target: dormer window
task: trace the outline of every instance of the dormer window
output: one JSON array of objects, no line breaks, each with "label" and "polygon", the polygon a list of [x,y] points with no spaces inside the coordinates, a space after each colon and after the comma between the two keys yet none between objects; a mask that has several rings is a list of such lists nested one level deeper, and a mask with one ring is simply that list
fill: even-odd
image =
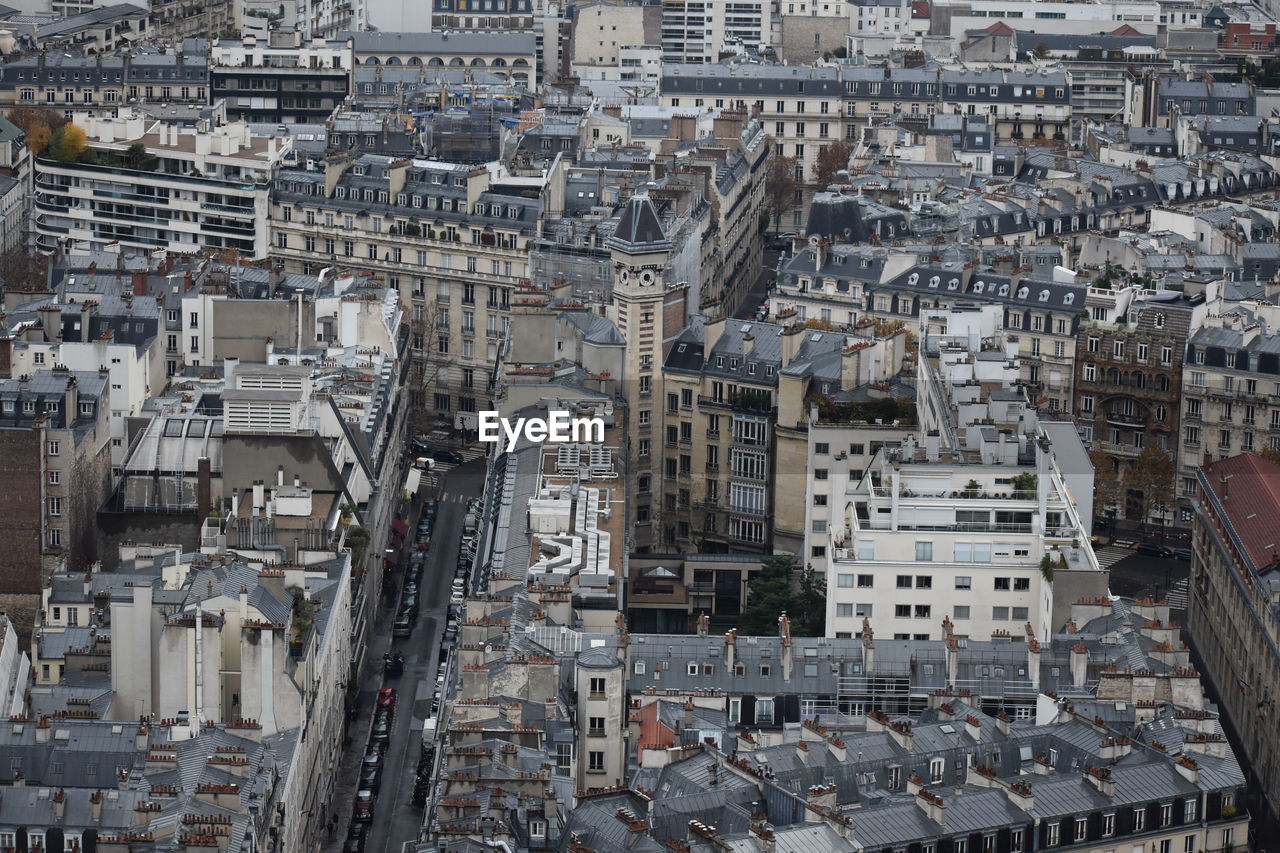
[{"label": "dormer window", "polygon": [[1007,297],[1009,293],[1009,284],[1002,284],[999,288],[999,296],[1003,297]]},{"label": "dormer window", "polygon": [[960,282],[958,278],[952,278],[948,283],[948,289],[953,291],[958,289]]},{"label": "dormer window", "polygon": [[980,294],[984,292],[986,284],[985,281],[980,280],[975,283],[973,291],[975,293]]},{"label": "dormer window", "polygon": [[1047,302],[1049,299],[1050,291],[1046,289],[1047,290],[1041,290],[1039,294],[1039,302]]},{"label": "dormer window", "polygon": [[929,281],[928,287],[937,289],[940,283],[940,277],[936,276],[932,276]]},{"label": "dormer window", "polygon": [[1024,286],[1018,289],[1017,294],[1017,299],[1024,299],[1028,298],[1029,294],[1029,288]]},{"label": "dormer window", "polygon": [[1064,297],[1063,301],[1065,305],[1069,305],[1073,304],[1074,300],[1074,293],[1066,293]]},{"label": "dormer window", "polygon": [[919,279],[919,275],[916,273],[911,273],[908,279],[908,285],[914,286],[918,283]]},{"label": "dormer window", "polygon": [[357,165],[352,168],[352,174],[355,176],[365,176],[365,170],[364,166]]}]

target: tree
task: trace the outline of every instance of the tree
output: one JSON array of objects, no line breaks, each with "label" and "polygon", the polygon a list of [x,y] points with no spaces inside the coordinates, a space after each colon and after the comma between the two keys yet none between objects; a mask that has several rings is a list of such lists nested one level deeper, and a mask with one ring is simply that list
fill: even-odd
[{"label": "tree", "polygon": [[778,616],[786,611],[794,611],[791,578],[795,565],[795,558],[791,555],[775,555],[763,559],[760,570],[753,574],[748,585],[748,598],[742,614],[739,626],[743,634],[753,636],[776,636],[778,632]]},{"label": "tree", "polygon": [[798,186],[796,175],[797,162],[794,158],[775,155],[771,162],[766,176],[765,193],[769,208],[773,216],[775,229],[779,228],[782,216],[795,205]]},{"label": "tree", "polygon": [[835,140],[822,147],[817,154],[815,172],[818,185],[824,187],[834,182],[839,171],[848,169],[850,158],[853,152],[853,147],[849,142],[842,140]]},{"label": "tree", "polygon": [[1043,58],[1048,54],[1049,50],[1047,46],[1044,42],[1037,42],[1032,49],[1034,56],[1038,58]]},{"label": "tree", "polygon": [[785,612],[791,617],[791,632],[793,636],[822,636],[825,630],[826,580],[809,565],[799,572],[798,584],[792,584],[797,568],[795,556],[788,554],[763,557],[760,570],[751,577],[748,588],[748,599],[739,624],[742,633],[753,636],[775,636],[778,632],[778,617]]},{"label": "tree", "polygon": [[156,157],[148,153],[146,147],[143,143],[138,142],[130,145],[121,158],[122,165],[127,168],[142,171],[151,171],[155,169],[158,161]]},{"label": "tree", "polygon": [[38,254],[30,254],[21,249],[13,249],[0,255],[0,280],[9,290],[29,292],[45,290],[47,286],[46,258]]},{"label": "tree", "polygon": [[49,109],[25,107],[8,110],[5,117],[12,123],[22,129],[26,137],[27,145],[34,155],[39,155],[48,145],[53,133],[68,122],[61,114]]},{"label": "tree", "polygon": [[68,123],[54,132],[48,147],[48,153],[51,158],[65,163],[77,161],[87,149],[87,140],[85,132],[74,124]]},{"label": "tree", "polygon": [[1257,456],[1269,462],[1280,465],[1280,449],[1276,449],[1269,447],[1254,451]]},{"label": "tree", "polygon": [[800,575],[799,594],[794,597],[796,614],[792,627],[792,633],[797,636],[823,636],[825,632],[826,590],[826,578],[815,571],[811,565],[807,565]]},{"label": "tree", "polygon": [[1113,459],[1099,448],[1094,448],[1091,454],[1091,459],[1094,469],[1094,499],[1093,510],[1095,515],[1103,515],[1108,507],[1119,501],[1123,491],[1121,479]]},{"label": "tree", "polygon": [[[427,433],[433,428],[427,413],[433,408],[430,404],[438,387],[441,374],[449,361],[449,353],[440,353],[437,333],[439,322],[437,305],[435,299],[428,299],[421,309],[415,308],[410,325],[413,354],[410,391],[413,426],[419,433]],[[447,333],[447,328],[439,331]]]},{"label": "tree", "polygon": [[1172,456],[1157,444],[1147,444],[1139,454],[1129,474],[1127,485],[1131,491],[1140,493],[1141,520],[1146,521],[1155,507],[1167,508],[1173,504],[1174,493],[1173,484],[1175,471]]}]

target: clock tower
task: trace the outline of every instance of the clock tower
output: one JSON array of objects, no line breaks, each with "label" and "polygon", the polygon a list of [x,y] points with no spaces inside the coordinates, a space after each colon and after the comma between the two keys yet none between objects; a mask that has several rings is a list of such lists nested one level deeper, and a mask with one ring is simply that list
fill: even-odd
[{"label": "clock tower", "polygon": [[[639,193],[627,201],[609,244],[614,270],[610,315],[626,342],[622,388],[627,410],[629,444],[628,500],[634,549],[649,550],[662,543],[661,500],[662,434],[662,368],[665,340],[681,329],[666,329],[664,306],[669,299],[680,298],[681,308],[672,314],[683,321],[683,298],[677,293],[669,292],[665,277],[673,246],[665,234],[657,209],[646,193]],[[637,488],[643,481],[649,487]]]}]

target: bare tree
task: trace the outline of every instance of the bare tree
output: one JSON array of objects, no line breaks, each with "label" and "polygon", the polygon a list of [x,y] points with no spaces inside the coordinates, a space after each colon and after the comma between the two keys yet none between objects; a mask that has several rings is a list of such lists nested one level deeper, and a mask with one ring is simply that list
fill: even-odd
[{"label": "bare tree", "polygon": [[428,416],[435,391],[440,387],[440,377],[449,360],[449,354],[440,352],[437,332],[441,324],[440,310],[434,298],[428,298],[423,305],[413,305],[410,323],[411,334],[410,343],[413,359],[410,384],[411,412],[410,416],[414,429],[420,433],[428,432],[433,428]]},{"label": "bare tree", "polygon": [[1094,514],[1104,514],[1107,508],[1119,501],[1123,492],[1121,477],[1116,468],[1114,460],[1099,448],[1095,448],[1091,453],[1091,458],[1094,468]]},{"label": "bare tree", "polygon": [[849,161],[853,151],[853,146],[847,141],[837,139],[822,147],[817,154],[815,170],[817,183],[821,188],[833,183],[837,173],[842,170],[848,169]]},{"label": "bare tree", "polygon": [[1280,464],[1280,450],[1274,449],[1270,447],[1266,447],[1253,452],[1261,458],[1269,462],[1276,464]]},{"label": "bare tree", "polygon": [[22,249],[14,249],[0,254],[0,280],[6,288],[15,292],[35,292],[44,291],[47,287],[47,259],[37,253],[30,253]]},{"label": "bare tree", "polygon": [[779,229],[782,215],[795,206],[798,184],[796,173],[798,164],[795,158],[775,155],[770,163],[766,178],[765,188],[766,198],[773,217],[775,230]]},{"label": "bare tree", "polygon": [[1173,505],[1175,471],[1172,456],[1157,444],[1147,444],[1137,457],[1132,468],[1128,473],[1128,486],[1132,490],[1140,493],[1141,521],[1148,522],[1151,512],[1157,508],[1166,509]]}]

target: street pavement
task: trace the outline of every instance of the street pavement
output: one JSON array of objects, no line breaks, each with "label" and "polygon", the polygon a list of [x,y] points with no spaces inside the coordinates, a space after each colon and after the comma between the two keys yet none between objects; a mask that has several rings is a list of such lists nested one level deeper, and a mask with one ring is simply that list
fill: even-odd
[{"label": "street pavement", "polygon": [[1143,555],[1134,551],[1110,564],[1110,589],[1113,594],[1128,598],[1133,598],[1150,596],[1156,599],[1168,599],[1173,610],[1186,609],[1186,583],[1190,573],[1190,562],[1181,560]]},{"label": "street pavement", "polygon": [[[450,588],[454,574],[467,500],[480,495],[484,479],[484,461],[479,455],[465,450],[468,462],[436,473],[435,480],[420,487],[419,496],[438,499],[439,504],[426,564],[419,587],[419,616],[410,638],[392,640],[390,630],[398,602],[383,602],[366,665],[360,673],[360,687],[356,718],[348,726],[349,737],[335,789],[333,807],[338,818],[335,832],[325,847],[325,853],[339,853],[346,837],[359,776],[359,766],[367,748],[377,690],[385,684],[398,690],[398,702],[372,822],[365,849],[366,853],[397,853],[417,839],[424,811],[410,802],[420,752],[423,723],[430,715],[438,667],[439,645],[446,627]],[[382,669],[383,653],[399,651],[405,658],[405,670],[401,676],[384,680]],[[401,589],[410,549],[406,549],[405,557],[395,574],[396,590]],[[421,500],[414,503],[409,527],[415,539]]]},{"label": "street pavement", "polygon": [[763,263],[760,271],[747,293],[743,297],[735,313],[737,319],[750,320],[755,320],[758,307],[765,298],[774,281],[777,261],[781,252],[765,248],[763,255]]}]

